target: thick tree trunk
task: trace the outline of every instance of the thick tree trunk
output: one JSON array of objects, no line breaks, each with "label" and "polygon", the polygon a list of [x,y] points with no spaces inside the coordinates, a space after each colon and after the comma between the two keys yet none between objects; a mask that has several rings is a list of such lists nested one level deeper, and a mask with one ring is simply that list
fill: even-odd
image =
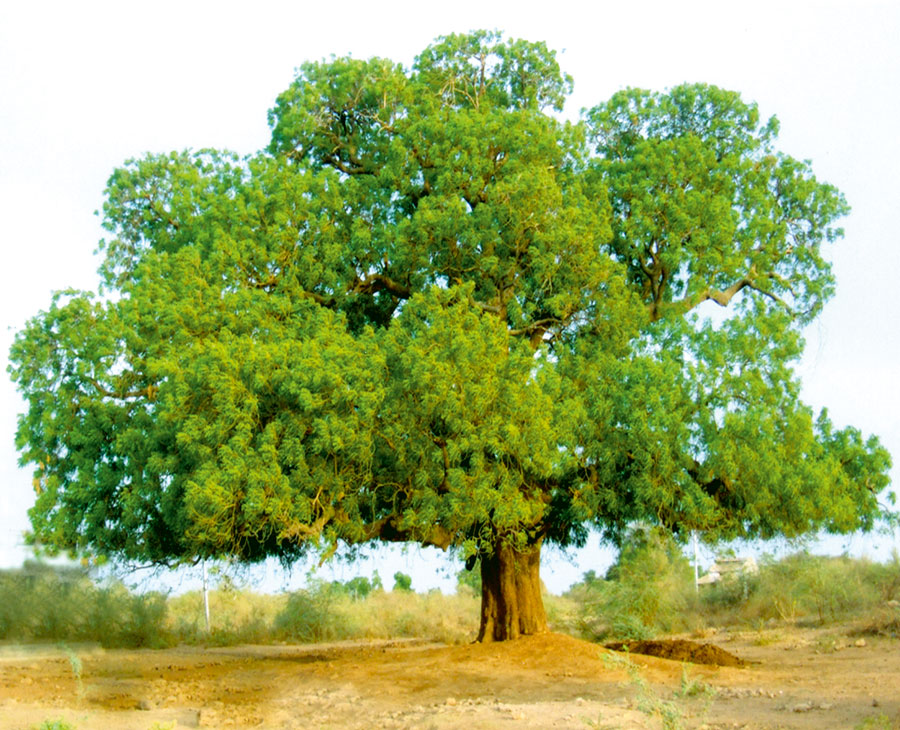
[{"label": "thick tree trunk", "polygon": [[477,642],[503,641],[548,631],[548,627],[541,594],[541,585],[539,573],[541,540],[523,552],[517,552],[503,543],[496,546],[492,555],[482,555],[481,562],[482,591],[481,624]]}]

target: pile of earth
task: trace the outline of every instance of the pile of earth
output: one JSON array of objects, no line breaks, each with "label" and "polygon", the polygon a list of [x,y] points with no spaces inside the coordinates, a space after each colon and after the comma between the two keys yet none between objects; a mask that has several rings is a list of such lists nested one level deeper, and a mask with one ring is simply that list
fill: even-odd
[{"label": "pile of earth", "polygon": [[733,667],[741,667],[747,665],[742,659],[712,644],[706,643],[700,643],[683,639],[673,639],[671,640],[636,640],[612,642],[605,644],[605,648],[617,651],[624,651],[635,654],[645,655],[678,661],[699,664]]}]

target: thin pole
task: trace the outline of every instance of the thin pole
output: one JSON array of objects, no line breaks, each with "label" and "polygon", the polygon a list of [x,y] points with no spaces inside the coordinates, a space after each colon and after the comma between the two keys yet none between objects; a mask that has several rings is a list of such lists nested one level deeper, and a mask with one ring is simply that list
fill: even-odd
[{"label": "thin pole", "polygon": [[210,611],[209,606],[208,583],[207,566],[204,558],[202,561],[202,573],[203,595],[206,628],[206,632],[210,634]]},{"label": "thin pole", "polygon": [[694,570],[695,592],[699,594],[699,579],[698,556],[698,544],[696,531],[692,531],[693,553]]}]

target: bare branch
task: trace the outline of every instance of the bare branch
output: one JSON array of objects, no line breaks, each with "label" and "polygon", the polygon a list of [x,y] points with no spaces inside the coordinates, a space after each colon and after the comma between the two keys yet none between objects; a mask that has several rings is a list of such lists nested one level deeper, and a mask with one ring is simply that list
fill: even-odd
[{"label": "bare branch", "polygon": [[[735,296],[743,290],[748,288],[772,300],[793,315],[794,311],[791,306],[775,293],[758,285],[755,278],[755,272],[751,267],[751,275],[743,277],[724,290],[720,290],[709,287],[694,295],[668,305],[662,305],[658,302],[654,301],[647,305],[652,320],[656,321],[662,317],[666,310],[673,310],[680,314],[685,314],[706,301],[712,301],[722,307],[727,307]],[[781,277],[766,273],[766,277],[781,282]]]}]

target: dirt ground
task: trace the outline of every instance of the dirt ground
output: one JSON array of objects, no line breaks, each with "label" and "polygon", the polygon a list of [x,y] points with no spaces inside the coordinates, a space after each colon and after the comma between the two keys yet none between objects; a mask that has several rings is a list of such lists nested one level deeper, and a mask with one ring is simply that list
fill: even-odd
[{"label": "dirt ground", "polygon": [[169,650],[105,651],[95,647],[0,647],[0,729],[29,729],[60,718],[79,730],[141,730],[201,727],[294,729],[403,728],[430,730],[516,728],[627,728],[876,729],[900,727],[900,638],[856,636],[846,627],[817,630],[781,628],[757,632],[723,632],[704,638],[747,662],[744,667],[717,667],[614,652],[563,635],[551,634],[502,644],[447,646],[412,641],[358,642],[308,646],[246,646],[226,648],[183,647]]}]

